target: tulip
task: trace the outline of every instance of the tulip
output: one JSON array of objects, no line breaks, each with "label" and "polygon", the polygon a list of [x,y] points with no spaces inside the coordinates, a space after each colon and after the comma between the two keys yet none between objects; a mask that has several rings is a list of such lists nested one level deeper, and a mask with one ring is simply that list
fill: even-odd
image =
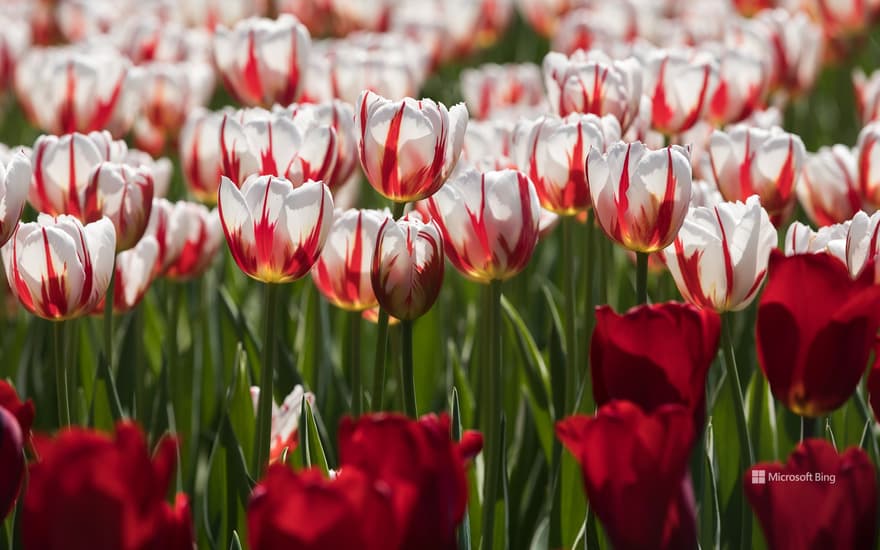
[{"label": "tulip", "polygon": [[600,51],[593,50],[589,52],[575,52],[570,58],[555,52],[548,53],[543,62],[544,79],[550,105],[561,117],[573,112],[590,113],[599,116],[610,114],[616,116],[624,132],[629,128],[639,111],[642,94],[642,78],[643,66],[634,57],[615,62]]},{"label": "tulip", "polygon": [[[769,548],[773,550],[793,550],[807,548],[822,548],[830,550],[866,550],[875,548],[876,532],[877,491],[874,467],[866,452],[855,446],[839,454],[831,442],[821,439],[806,439],[799,444],[789,457],[787,463],[763,463],[753,466],[746,472],[743,483],[745,494],[761,525]],[[776,481],[775,476],[794,476],[808,481],[785,482]]]},{"label": "tulip", "polygon": [[220,25],[214,33],[215,62],[226,88],[243,104],[269,107],[276,103],[285,105],[296,101],[302,88],[302,76],[309,53],[311,41],[308,31],[296,18],[288,15],[282,15],[276,20],[255,18],[239,21],[231,31]]},{"label": "tulip", "polygon": [[154,270],[156,276],[163,275],[170,266],[177,261],[181,253],[184,243],[186,220],[184,201],[173,203],[164,198],[154,199],[149,221],[145,233],[145,237],[151,236],[155,238],[158,244],[158,252]]},{"label": "tulip", "polygon": [[651,99],[652,126],[660,132],[667,135],[677,134],[690,128],[706,113],[718,86],[718,64],[713,58],[701,53],[685,51],[657,50],[650,55],[645,66],[645,91]]},{"label": "tulip", "polygon": [[0,160],[0,248],[12,237],[16,229],[23,210],[32,176],[32,170],[31,163],[26,154],[20,151],[11,155],[8,161]]},{"label": "tulip", "polygon": [[[357,548],[367,550],[384,550],[399,548],[399,529],[392,512],[391,497],[383,483],[355,469],[344,469],[335,478],[327,479],[317,469],[308,469],[295,472],[283,464],[274,464],[269,468],[265,477],[254,489],[247,509],[248,543],[253,550],[282,550],[290,548],[317,550],[328,548]],[[323,521],[309,521],[319,516]]]},{"label": "tulip", "polygon": [[[40,461],[31,465],[21,519],[23,544],[29,548],[79,550],[134,550],[148,548],[167,548],[171,550],[192,550],[192,522],[187,510],[185,494],[178,497],[178,505],[173,509],[165,500],[176,462],[176,442],[171,439],[162,439],[152,460],[143,432],[133,424],[120,422],[112,438],[102,433],[80,428],[69,428],[39,447]],[[190,538],[180,537],[180,533],[188,533]]]},{"label": "tulip", "polygon": [[670,303],[638,306],[623,314],[617,314],[608,306],[600,306],[596,311],[596,324],[590,349],[593,396],[599,407],[613,400],[629,400],[648,414],[666,404],[680,404],[692,413],[694,427],[699,434],[705,418],[705,380],[719,345],[721,321],[719,316],[711,310],[702,310],[690,305]]},{"label": "tulip", "polygon": [[880,120],[880,71],[874,71],[870,75],[866,75],[861,69],[856,69],[853,73],[852,78],[855,95],[856,105],[862,124],[866,126],[873,121]]},{"label": "tulip", "polygon": [[796,192],[800,203],[812,221],[821,226],[829,225],[842,222],[851,218],[862,209],[862,200],[859,194],[858,183],[858,169],[856,159],[851,149],[842,145],[820,148],[818,152],[807,156]]},{"label": "tulip", "polygon": [[776,128],[768,130],[737,125],[726,132],[716,131],[712,134],[709,152],[712,175],[723,197],[728,201],[742,201],[754,194],[758,195],[762,205],[767,211],[773,223],[778,226],[789,217],[794,207],[795,187],[806,155],[803,143],[799,137]]},{"label": "tulip", "polygon": [[344,35],[354,30],[362,30],[380,32],[387,30],[390,13],[394,6],[393,0],[378,0],[374,2],[365,3],[358,0],[329,0],[334,15],[337,19],[334,22],[335,35]]},{"label": "tulip", "polygon": [[135,149],[128,149],[123,156],[121,162],[134,168],[144,168],[151,174],[153,181],[153,197],[166,197],[170,186],[173,168],[170,158],[162,157],[154,159],[151,155],[143,151]]},{"label": "tulip", "polygon": [[41,214],[36,222],[20,224],[14,236],[3,249],[3,259],[11,291],[28,311],[42,318],[53,320],[64,320],[90,313],[106,291],[112,274],[116,236],[112,222],[106,218],[83,226],[76,218],[66,215],[55,217]]},{"label": "tulip", "polygon": [[810,227],[799,222],[793,222],[787,230],[784,243],[784,251],[786,256],[790,256],[802,254],[827,254],[839,260],[843,263],[847,264],[847,241],[849,230],[849,222],[821,227],[815,232]]},{"label": "tulip", "polygon": [[[310,64],[307,85],[311,89],[313,85],[310,81],[319,80],[318,85],[325,93],[315,96],[312,101],[322,101],[336,98],[355,105],[363,90],[370,90],[381,96],[395,100],[411,97],[418,93],[426,78],[429,59],[428,51],[419,43],[400,35],[384,34],[380,35],[359,35],[360,40],[356,41],[353,36],[337,43],[325,55],[331,59]],[[381,42],[383,36],[388,42]]]},{"label": "tulip", "polygon": [[4,380],[0,380],[0,407],[4,408],[12,414],[17,419],[24,441],[30,440],[31,430],[35,415],[35,408],[31,398],[24,402],[21,401],[14,388]]},{"label": "tulip", "polygon": [[364,472],[370,477],[389,486],[396,526],[400,526],[402,538],[400,548],[454,548],[456,528],[463,518],[467,500],[467,485],[465,475],[465,459],[480,447],[471,438],[464,438],[460,445],[450,439],[450,421],[447,415],[427,415],[415,420],[395,414],[366,415],[355,421],[348,417],[342,419],[338,432],[340,464],[343,475],[349,467]]},{"label": "tulip", "polygon": [[4,15],[0,19],[4,32],[0,38],[0,93],[4,92],[12,85],[17,62],[28,50],[31,44],[31,30],[27,22],[13,17],[8,17]]},{"label": "tulip", "polygon": [[858,137],[856,149],[856,155],[858,163],[858,185],[861,196],[870,208],[875,209],[880,207],[880,167],[880,150],[877,146],[880,139],[880,122],[869,124],[862,129]]},{"label": "tulip", "polygon": [[[158,258],[159,246],[157,241],[152,235],[144,237],[133,247],[116,255],[115,264],[113,294],[113,312],[118,313],[124,313],[132,310],[141,302],[155,276],[153,269]],[[98,314],[104,311],[106,298],[102,297],[95,307],[94,313]]]},{"label": "tulip", "polygon": [[691,209],[673,243],[664,250],[665,261],[678,288],[685,300],[699,307],[722,312],[743,310],[752,302],[765,278],[770,254],[777,244],[777,232],[756,196],[750,196],[746,202],[722,203],[713,207],[700,207]]},{"label": "tulip", "polygon": [[631,250],[639,252],[655,252],[671,244],[683,222],[691,196],[691,171],[688,150],[676,145],[653,152],[640,142],[628,144],[619,142],[610,146],[605,154],[593,149],[587,157],[587,180],[596,217],[604,232],[614,241]]},{"label": "tulip", "polygon": [[446,253],[453,264],[463,275],[477,282],[504,281],[522,271],[530,259],[538,239],[541,212],[537,195],[533,184],[523,172],[508,170],[480,173],[474,170],[468,170],[449,180],[428,202],[429,211],[442,232]]},{"label": "tulip", "polygon": [[690,205],[692,208],[699,207],[713,207],[725,202],[716,185],[704,180],[692,180],[692,193]]},{"label": "tulip", "polygon": [[76,207],[74,213],[87,222],[97,221],[104,215],[113,222],[117,237],[116,242],[117,252],[132,248],[143,236],[150,216],[153,198],[153,181],[150,172],[142,168],[133,168],[124,164],[103,163],[93,168],[88,185],[81,196],[81,203],[70,205]]},{"label": "tulip", "polygon": [[[214,113],[197,109],[191,113],[181,131],[179,140],[180,150],[181,168],[189,191],[197,200],[211,204],[216,201],[220,175],[224,175],[236,182],[241,182],[250,173],[256,171],[256,160],[251,156],[246,138],[241,133],[231,136],[226,133],[225,123],[228,113],[220,112]],[[225,170],[223,161],[233,155],[244,156],[244,161],[239,160],[235,171]],[[221,149],[221,134],[224,145]],[[221,159],[221,153],[226,157]]]},{"label": "tulip", "polygon": [[217,30],[218,26],[223,25],[228,27],[246,18],[256,16],[265,9],[265,2],[261,0],[205,0],[196,2],[184,2],[177,5],[181,16],[186,24],[191,27],[202,27],[208,30]]},{"label": "tulip", "polygon": [[16,73],[16,93],[26,113],[35,125],[51,134],[94,131],[108,129],[117,136],[125,134],[133,122],[137,107],[139,79],[131,69],[129,60],[111,49],[95,47],[91,49],[72,47],[49,49],[34,49],[21,60]]},{"label": "tulip", "polygon": [[212,53],[210,33],[202,29],[188,28],[178,21],[169,21],[159,9],[157,14],[151,10],[123,21],[117,29],[118,33],[114,38],[120,51],[136,65],[147,65],[152,62],[165,63],[176,63],[194,61],[210,63]]},{"label": "tulip", "polygon": [[543,83],[540,66],[528,63],[503,65],[487,64],[475,69],[464,69],[460,75],[462,93],[467,107],[476,119],[489,119],[495,114],[520,107],[539,107],[544,101]]},{"label": "tulip", "polygon": [[587,184],[586,163],[588,153],[594,149],[604,153],[607,144],[619,141],[621,136],[619,124],[614,116],[607,115],[601,118],[594,115],[571,114],[564,118],[542,117],[532,121],[519,121],[514,134],[514,154],[516,164],[533,182],[543,207],[555,213],[570,216],[586,210],[590,205],[590,196]]},{"label": "tulip", "polygon": [[754,111],[763,106],[769,83],[769,70],[765,61],[761,58],[733,47],[722,49],[719,58],[719,84],[710,100],[707,114],[707,118],[717,126],[740,121],[748,117]]},{"label": "tulip", "polygon": [[[311,407],[315,407],[315,396],[310,392],[305,392],[301,385],[296,385],[279,406],[272,402],[270,437],[270,453],[269,457],[270,463],[278,462],[285,450],[293,452],[298,444],[298,428],[299,420],[303,410],[304,401],[308,401]],[[260,391],[259,387],[253,386],[250,391],[255,413],[256,413],[259,401]]]},{"label": "tulip", "polygon": [[[323,128],[330,127],[335,131],[335,144],[336,160],[330,172],[324,175],[323,180],[334,193],[344,185],[352,176],[358,164],[357,136],[354,125],[354,110],[351,105],[339,100],[330,100],[323,103],[312,105],[297,105],[297,112],[302,111],[307,112],[316,125]],[[295,123],[298,118],[294,117]]]},{"label": "tulip", "polygon": [[[653,548],[664,550],[696,548],[696,520],[692,490],[685,478],[695,432],[691,412],[681,405],[663,405],[648,414],[629,401],[612,401],[599,408],[595,416],[570,416],[556,423],[556,435],[581,465],[584,487],[591,509],[602,523],[613,547],[620,549]],[[632,517],[639,517],[639,522],[633,524]]]},{"label": "tulip", "polygon": [[24,472],[24,439],[19,422],[13,414],[4,407],[0,405],[0,470],[4,471],[0,479],[0,521],[4,520],[11,510],[17,498]]},{"label": "tulip", "polygon": [[441,186],[454,168],[460,154],[468,118],[466,108],[459,103],[447,111],[446,107],[429,99],[418,101],[409,98],[394,102],[366,90],[360,97],[357,105],[356,126],[359,133],[358,145],[361,164],[369,182],[382,196],[397,202],[413,202],[433,195]]},{"label": "tulip", "polygon": [[[758,358],[761,368],[768,380],[774,396],[799,415],[813,417],[827,414],[842,405],[854,392],[865,369],[880,322],[880,287],[873,286],[873,270],[852,281],[844,263],[826,254],[812,254],[787,257],[775,251],[770,258],[769,281],[759,304],[756,329]],[[810,300],[804,300],[802,288],[810,288]]]},{"label": "tulip", "polygon": [[762,32],[769,38],[774,56],[772,80],[776,87],[782,88],[791,94],[796,95],[809,91],[813,86],[817,77],[823,56],[823,42],[822,29],[810,20],[809,16],[800,11],[792,13],[780,8],[770,10],[764,10],[755,18]]},{"label": "tulip", "polygon": [[846,229],[845,254],[845,261],[850,272],[851,278],[859,278],[867,267],[875,263],[880,249],[880,212],[876,212],[870,216],[860,210],[855,215]]},{"label": "tulip", "polygon": [[295,104],[288,107],[284,114],[291,117],[294,126],[301,136],[301,144],[294,150],[296,157],[287,171],[287,177],[297,185],[306,180],[327,181],[334,174],[338,151],[336,125],[330,121],[324,122],[319,120],[316,109],[309,106],[301,107]]},{"label": "tulip", "polygon": [[517,4],[521,14],[528,23],[538,34],[549,37],[554,35],[561,18],[572,6],[573,2],[570,0],[517,0]]},{"label": "tulip", "polygon": [[638,11],[635,4],[626,2],[618,3],[591,3],[570,11],[561,20],[558,28],[551,40],[551,51],[560,52],[570,56],[577,50],[588,51],[592,49],[612,52],[623,44],[633,41],[638,35]]},{"label": "tulip", "polygon": [[223,177],[219,191],[219,213],[227,243],[239,268],[250,277],[268,283],[282,283],[294,281],[304,276],[318,259],[332,225],[333,205],[329,190],[322,182],[307,181],[297,189],[286,179],[268,176],[249,176],[239,190],[229,178]]},{"label": "tulip", "polygon": [[178,222],[175,227],[176,231],[172,237],[178,240],[174,247],[180,247],[179,251],[164,270],[164,276],[170,279],[178,281],[186,281],[200,277],[212,264],[223,241],[223,232],[218,209],[209,210],[204,205],[181,201],[175,205],[174,215]]},{"label": "tulip", "polygon": [[876,11],[876,5],[867,6],[872,3],[861,0],[810,0],[804,3],[806,11],[822,24],[826,37],[833,39],[841,39],[862,33],[872,21],[873,17],[872,10]]},{"label": "tulip", "polygon": [[371,266],[380,228],[390,217],[389,211],[351,209],[344,212],[338,212],[320,257],[312,269],[312,278],[317,288],[334,306],[350,311],[362,311],[378,305],[371,283]]},{"label": "tulip", "polygon": [[109,160],[108,150],[103,147],[113,144],[100,134],[85,134],[74,133],[58,137],[50,135],[42,136],[35,142],[31,161],[33,165],[33,183],[29,189],[28,199],[35,210],[52,215],[67,214],[80,215],[82,211],[82,196],[89,184],[93,169],[103,162]]}]

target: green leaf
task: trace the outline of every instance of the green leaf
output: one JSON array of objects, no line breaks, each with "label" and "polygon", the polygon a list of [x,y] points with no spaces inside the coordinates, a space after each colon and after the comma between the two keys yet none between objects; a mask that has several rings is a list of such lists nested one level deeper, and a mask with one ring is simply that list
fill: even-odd
[{"label": "green leaf", "polygon": [[[453,387],[451,398],[452,434],[453,441],[460,441],[463,433],[458,393],[457,389]],[[470,550],[471,546],[469,511],[465,508],[464,516],[458,527],[457,532],[458,548],[461,550]]]},{"label": "green leaf", "polygon": [[549,372],[533,338],[522,318],[507,298],[502,295],[501,304],[505,314],[505,318],[516,335],[516,342],[522,358],[523,372],[525,374],[526,386],[537,406],[546,411],[549,409]]},{"label": "green leaf", "polygon": [[301,424],[300,422],[302,436],[301,441],[306,467],[317,467],[323,472],[325,476],[329,476],[329,468],[324,449],[312,409],[308,400],[304,398],[302,407]]},{"label": "green leaf", "polygon": [[242,550],[242,547],[237,530],[233,530],[232,535],[232,539],[228,550]]}]

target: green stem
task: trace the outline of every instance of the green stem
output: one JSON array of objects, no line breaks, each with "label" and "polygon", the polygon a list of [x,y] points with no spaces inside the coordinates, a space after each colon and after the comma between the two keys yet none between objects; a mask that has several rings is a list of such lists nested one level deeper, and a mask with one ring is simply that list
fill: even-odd
[{"label": "green stem", "polygon": [[68,390],[67,359],[63,353],[65,338],[65,321],[55,321],[53,324],[53,355],[55,371],[57,401],[59,421],[59,427],[69,426],[71,422],[70,404]]},{"label": "green stem", "polygon": [[109,370],[112,369],[113,363],[113,308],[114,300],[115,274],[115,267],[111,272],[110,282],[105,296],[104,313],[104,357]]},{"label": "green stem", "polygon": [[[736,425],[740,442],[739,446],[741,465],[738,471],[742,472],[755,463],[753,447],[748,430],[748,426],[745,415],[745,404],[735,357],[730,327],[733,319],[728,315],[722,321],[722,348],[726,373],[727,383],[735,409]],[[742,528],[741,547],[748,547],[751,543],[751,514],[747,500],[742,498],[741,523]]]},{"label": "green stem", "polygon": [[636,305],[647,304],[647,285],[648,263],[648,253],[636,252],[637,263],[636,282]]},{"label": "green stem", "polygon": [[[132,322],[134,327],[134,357],[133,361],[134,379],[134,403],[132,407],[132,416],[142,423],[146,414],[144,389],[146,384],[146,371],[144,368],[144,343],[143,339],[144,327],[144,321],[142,305],[138,305],[133,312],[134,317]],[[142,415],[140,411],[144,411]]]},{"label": "green stem", "polygon": [[360,416],[363,410],[363,395],[361,379],[360,348],[361,316],[359,312],[348,312],[350,325],[349,356],[350,377],[352,400],[352,414],[356,417]]},{"label": "green stem", "polygon": [[183,286],[169,281],[171,297],[170,308],[168,314],[169,346],[168,349],[168,365],[172,375],[179,359],[178,332],[179,313],[183,292]]},{"label": "green stem", "polygon": [[488,348],[489,385],[486,389],[489,416],[486,421],[487,443],[485,451],[486,464],[484,484],[483,520],[482,524],[483,542],[482,549],[487,550],[493,549],[495,506],[498,494],[498,484],[500,476],[500,461],[501,453],[499,447],[501,439],[501,409],[503,405],[500,396],[502,382],[501,343],[501,281],[493,280],[490,284],[490,304],[487,312],[490,341]]},{"label": "green stem", "polygon": [[567,216],[562,219],[562,275],[564,299],[566,356],[566,410],[572,410],[575,393],[579,385],[579,374],[577,356],[576,324],[577,320],[575,312],[576,295],[575,286],[574,263],[573,227],[576,222],[573,216]]},{"label": "green stem", "polygon": [[413,351],[413,320],[403,320],[401,324],[402,330],[402,354],[401,377],[401,384],[403,392],[404,410],[407,415],[412,418],[417,418],[417,411],[414,384]]},{"label": "green stem", "polygon": [[278,301],[278,292],[280,288],[277,284],[268,283],[264,284],[265,336],[262,348],[262,360],[260,372],[260,377],[256,432],[253,467],[256,475],[261,476],[268,464],[271,427],[271,415],[273,400],[273,388],[274,370],[277,360],[277,345],[276,338]]}]

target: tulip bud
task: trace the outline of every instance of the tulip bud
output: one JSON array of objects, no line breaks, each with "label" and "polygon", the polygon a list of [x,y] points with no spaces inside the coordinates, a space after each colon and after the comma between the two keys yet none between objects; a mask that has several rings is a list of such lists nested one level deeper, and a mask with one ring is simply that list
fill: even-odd
[{"label": "tulip bud", "polygon": [[[877,523],[877,493],[875,469],[867,453],[858,447],[853,447],[839,454],[833,443],[822,439],[805,439],[797,446],[783,465],[778,462],[755,464],[743,474],[743,490],[762,528],[768,547],[774,550],[794,550],[819,547],[831,550],[870,549],[875,547]],[[805,479],[808,481],[791,483],[773,481],[775,476],[785,479]]]},{"label": "tulip bud", "polygon": [[408,98],[395,103],[366,90],[358,99],[356,125],[359,135],[359,153],[362,167],[371,185],[384,197],[399,202],[411,202],[429,197],[437,191],[455,167],[461,152],[468,117],[466,108],[460,103],[447,111],[446,107],[429,99],[417,100]]},{"label": "tulip bud", "polygon": [[26,153],[20,151],[11,155],[8,161],[0,160],[0,248],[12,237],[18,225],[24,206],[31,180],[32,174],[31,163]]},{"label": "tulip bud", "polygon": [[851,149],[842,145],[835,145],[831,147],[821,147],[817,153],[807,155],[796,191],[800,203],[811,220],[820,226],[830,225],[848,220],[862,209],[862,201],[858,189],[858,171],[856,159]]},{"label": "tulip bud", "polygon": [[776,128],[769,130],[737,125],[725,132],[716,130],[712,135],[709,150],[712,176],[726,201],[742,201],[754,194],[758,195],[772,222],[778,226],[789,217],[794,207],[795,195],[795,185],[800,175],[806,154],[803,143],[799,137]]},{"label": "tulip bud", "polygon": [[[155,276],[154,267],[158,258],[159,246],[154,236],[146,235],[133,247],[117,254],[115,264],[113,307],[114,312],[118,314],[130,311],[136,307],[142,300]],[[96,305],[92,313],[99,314],[104,311],[105,300],[103,296]]]},{"label": "tulip bud", "polygon": [[[662,405],[648,414],[629,401],[612,401],[598,409],[595,416],[570,416],[556,423],[556,435],[581,466],[584,490],[594,512],[603,525],[614,548],[655,548],[661,550],[696,548],[696,513],[693,507],[693,491],[686,474],[695,432],[690,413],[685,407],[675,404]],[[639,522],[635,525],[631,520],[634,510],[638,510]]]},{"label": "tulip bud", "polygon": [[607,143],[614,143],[620,140],[620,127],[615,117],[608,115],[600,118],[595,115],[582,115],[573,113],[562,119],[551,117],[542,117],[532,121],[520,120],[514,132],[514,159],[519,169],[528,175],[535,186],[543,208],[562,215],[572,215],[586,210],[590,205],[590,194],[586,179],[586,163],[588,154],[592,149],[604,153]]},{"label": "tulip bud", "polygon": [[[810,254],[787,257],[775,250],[770,259],[768,282],[759,304],[756,329],[758,359],[774,396],[799,415],[813,417],[825,415],[838,408],[852,396],[866,368],[880,322],[880,287],[875,286],[873,270],[852,281],[844,262],[825,254]],[[810,300],[804,300],[803,288],[810,288]]]},{"label": "tulip bud", "polygon": [[338,212],[320,257],[312,269],[312,278],[319,291],[335,306],[350,311],[361,311],[376,306],[378,302],[373,291],[371,279],[371,265],[380,228],[390,216],[389,211],[351,209],[344,212]]},{"label": "tulip bud", "polygon": [[112,222],[106,218],[83,226],[74,216],[62,215],[54,218],[42,213],[36,222],[20,224],[14,236],[3,248],[3,260],[11,290],[25,309],[38,316],[50,320],[64,320],[90,313],[107,290],[112,272],[115,252],[116,234]]},{"label": "tulip bud", "polygon": [[741,310],[748,306],[755,297],[765,277],[770,253],[777,245],[777,233],[755,195],[744,203],[722,203],[713,207],[691,208],[673,244],[664,250],[665,261],[678,288],[685,300],[701,308],[711,309],[720,312]]},{"label": "tulip bud", "polygon": [[[271,417],[269,463],[278,462],[285,450],[292,452],[298,447],[298,425],[303,410],[304,402],[308,402],[313,410],[315,406],[315,397],[313,393],[304,391],[303,386],[298,384],[293,389],[285,398],[280,406],[273,401]],[[259,387],[251,386],[250,392],[255,414],[257,413],[260,391]]]},{"label": "tulip bud", "polygon": [[231,31],[222,26],[216,29],[214,37],[215,63],[226,87],[242,104],[269,107],[276,103],[285,105],[296,101],[300,93],[303,81],[302,77],[312,41],[307,30],[294,16],[282,15],[276,20],[255,18],[239,21]]},{"label": "tulip bud", "polygon": [[652,151],[640,142],[630,143],[619,142],[610,146],[605,155],[595,150],[590,151],[587,161],[587,180],[596,217],[604,232],[613,240],[628,249],[639,252],[655,252],[671,244],[683,222],[690,201],[692,178],[688,151],[678,145]]},{"label": "tulip bud", "polygon": [[442,232],[446,253],[453,265],[470,280],[485,283],[495,280],[507,280],[523,270],[529,262],[538,240],[541,209],[534,186],[525,173],[512,170],[494,171],[482,173],[472,170],[467,170],[448,181],[428,202],[430,214]]},{"label": "tulip bud", "polygon": [[691,128],[707,111],[718,86],[718,63],[710,56],[696,51],[678,50],[656,50],[649,57],[646,63],[645,93],[651,98],[652,116],[652,124],[655,129],[666,135],[674,135]]},{"label": "tulip bud", "polygon": [[328,187],[320,182],[309,181],[296,188],[286,179],[269,176],[249,176],[239,190],[230,179],[223,177],[220,185],[218,207],[224,233],[234,259],[244,273],[255,279],[269,283],[291,282],[304,276],[319,257],[332,224],[333,202]]},{"label": "tulip bud", "polygon": [[153,182],[151,174],[144,168],[132,168],[126,165],[111,163],[101,163],[93,169],[80,206],[75,213],[86,222],[96,221],[104,215],[112,221],[117,235],[116,244],[118,252],[131,248],[140,240],[144,233],[151,212],[153,197]]},{"label": "tulip bud", "polygon": [[410,215],[398,221],[388,217],[379,229],[371,270],[372,287],[378,303],[392,316],[402,320],[410,320],[420,317],[432,307],[438,296],[443,282],[444,268],[443,240],[439,229],[434,221],[423,223],[418,216]]},{"label": "tulip bud", "polygon": [[846,264],[847,249],[847,238],[850,222],[820,227],[817,231],[802,223],[796,221],[789,225],[784,242],[784,251],[786,256],[791,256],[803,254],[828,254]]},{"label": "tulip bud", "polygon": [[555,52],[548,53],[543,62],[544,79],[550,105],[561,117],[573,112],[589,113],[599,116],[610,114],[617,118],[623,131],[627,131],[641,108],[643,65],[633,57],[620,61],[612,60],[605,54],[597,50],[586,52],[575,52],[570,58]]},{"label": "tulip bud", "polygon": [[544,103],[543,83],[540,67],[530,63],[501,65],[487,64],[475,69],[464,69],[460,75],[462,94],[469,111],[477,119],[489,119],[494,114],[519,107],[537,107]]}]

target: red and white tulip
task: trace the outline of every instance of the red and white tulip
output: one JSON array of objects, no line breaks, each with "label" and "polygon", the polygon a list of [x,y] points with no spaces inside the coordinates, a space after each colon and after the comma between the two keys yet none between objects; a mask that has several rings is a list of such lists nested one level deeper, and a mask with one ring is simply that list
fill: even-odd
[{"label": "red and white tulip", "polygon": [[678,288],[685,300],[701,308],[712,309],[719,312],[742,310],[753,301],[766,275],[770,253],[777,245],[777,232],[756,196],[751,196],[745,203],[739,202],[722,203],[713,207],[700,207],[691,209],[673,243],[663,251],[665,262]]},{"label": "red and white tulip", "polygon": [[817,153],[807,155],[796,191],[800,203],[811,220],[820,226],[840,223],[850,219],[864,207],[859,193],[858,182],[858,165],[852,149],[843,145],[835,145],[831,147],[821,147]]},{"label": "red and white tulip", "polygon": [[[158,242],[154,237],[146,235],[133,247],[116,255],[113,295],[113,309],[116,314],[133,310],[141,301],[155,278],[154,267],[158,258],[159,248]],[[102,296],[96,305],[93,313],[99,314],[104,310],[106,297]]]},{"label": "red and white tulip", "polygon": [[683,222],[691,200],[692,176],[688,151],[678,145],[656,150],[649,150],[642,142],[628,143],[619,142],[610,146],[604,156],[599,150],[591,150],[587,160],[588,184],[596,217],[604,232],[614,241],[628,249],[638,252],[657,252],[671,244]]},{"label": "red and white tulip", "polygon": [[21,150],[12,154],[7,161],[0,160],[0,246],[4,245],[13,235],[18,225],[26,200],[32,176],[32,167],[27,154]]},{"label": "red and white tulip", "polygon": [[477,119],[489,119],[499,112],[514,111],[518,108],[532,108],[541,106],[544,102],[543,80],[540,66],[529,63],[500,65],[488,64],[475,68],[463,70],[460,77],[462,94],[470,113]]},{"label": "red and white tulip", "polygon": [[229,178],[223,177],[220,184],[218,206],[225,237],[233,257],[241,270],[250,277],[268,283],[280,283],[291,282],[304,276],[318,259],[333,222],[333,202],[328,187],[321,182],[307,181],[297,188],[288,180],[271,176],[254,176],[247,177],[240,189]]},{"label": "red and white tulip", "polygon": [[661,50],[650,53],[645,64],[645,92],[651,99],[652,126],[664,135],[674,135],[693,127],[707,112],[718,87],[718,64],[712,56],[700,51],[692,50]]},{"label": "red and white tulip", "polygon": [[[296,385],[286,397],[280,406],[273,401],[272,405],[270,431],[269,463],[273,463],[279,460],[285,449],[292,452],[298,445],[298,432],[299,422],[303,409],[304,401],[308,402],[313,410],[315,406],[315,397],[313,393],[305,391],[302,385]],[[255,413],[256,413],[259,401],[260,389],[256,386],[251,386],[250,391]]]},{"label": "red and white tulip", "polygon": [[173,214],[176,222],[171,226],[175,233],[171,236],[178,242],[174,244],[180,250],[164,269],[164,276],[173,280],[184,281],[194,279],[202,275],[212,264],[223,241],[223,231],[217,207],[211,210],[201,204],[185,201],[181,201],[175,204],[175,210]]},{"label": "red and white tulip", "polygon": [[811,227],[796,221],[789,225],[784,242],[784,251],[786,256],[805,254],[828,254],[846,265],[847,261],[847,244],[850,222],[846,222],[822,227],[815,231]]},{"label": "red and white tulip", "polygon": [[723,48],[719,55],[719,84],[710,100],[707,117],[714,125],[719,126],[740,121],[751,115],[754,111],[763,107],[769,88],[769,68],[764,59],[735,48]]}]

